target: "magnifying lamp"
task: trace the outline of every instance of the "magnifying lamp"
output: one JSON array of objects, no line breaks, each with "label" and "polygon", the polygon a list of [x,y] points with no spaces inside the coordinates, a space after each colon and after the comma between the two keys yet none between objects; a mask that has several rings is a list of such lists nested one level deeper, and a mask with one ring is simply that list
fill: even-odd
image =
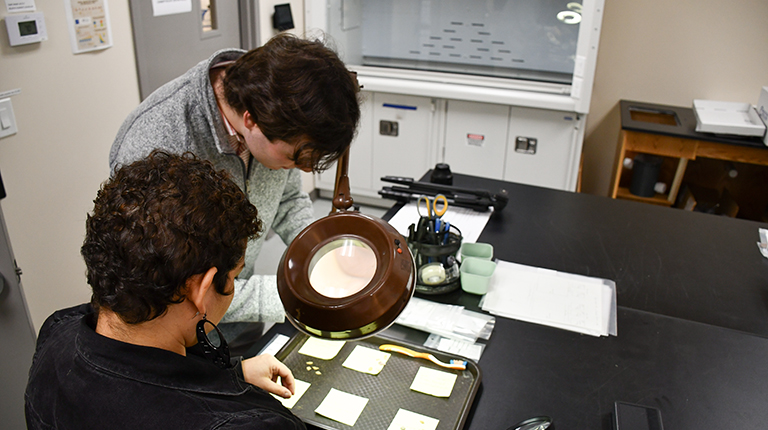
[{"label": "magnifying lamp", "polygon": [[288,246],[279,264],[277,275],[278,291],[288,319],[298,330],[312,336],[331,339],[354,339],[370,336],[389,327],[405,307],[412,296],[415,288],[416,271],[412,255],[400,233],[385,221],[350,209],[353,203],[350,193],[347,172],[349,148],[338,162],[332,211],[329,215],[316,221],[304,229]]}]

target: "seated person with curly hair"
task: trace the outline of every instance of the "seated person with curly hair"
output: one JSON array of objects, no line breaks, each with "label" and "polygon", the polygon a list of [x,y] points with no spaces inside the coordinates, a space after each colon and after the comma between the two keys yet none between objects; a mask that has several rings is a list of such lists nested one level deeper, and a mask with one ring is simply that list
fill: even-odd
[{"label": "seated person with curly hair", "polygon": [[93,211],[87,218],[85,239],[81,251],[87,267],[87,280],[93,291],[91,303],[59,311],[48,318],[41,329],[25,395],[27,425],[31,429],[151,428],[176,429],[304,429],[304,424],[269,394],[290,397],[295,389],[291,370],[270,355],[230,360],[225,341],[212,342],[208,336],[225,313],[233,297],[235,276],[241,271],[247,242],[262,232],[256,209],[227,174],[189,154],[181,156],[154,151],[148,158],[121,167],[97,194]]}]

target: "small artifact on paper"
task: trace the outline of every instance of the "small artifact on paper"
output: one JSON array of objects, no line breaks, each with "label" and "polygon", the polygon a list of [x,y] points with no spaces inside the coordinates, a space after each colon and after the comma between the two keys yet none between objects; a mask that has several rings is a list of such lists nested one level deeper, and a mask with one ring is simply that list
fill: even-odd
[{"label": "small artifact on paper", "polygon": [[411,390],[420,392],[437,397],[450,397],[451,392],[457,378],[456,374],[441,371],[424,367],[420,367],[410,388]]},{"label": "small artifact on paper", "polygon": [[[287,409],[291,409],[300,399],[306,391],[307,391],[311,384],[307,382],[295,379],[295,392],[290,398],[286,399],[282,397],[272,394],[272,396],[282,403]],[[280,378],[278,378],[278,384],[280,384]]]},{"label": "small artifact on paper", "polygon": [[375,375],[379,374],[387,362],[391,354],[389,353],[365,347],[358,344],[352,352],[343,363],[343,367],[344,367],[364,373]]},{"label": "small artifact on paper", "polygon": [[299,350],[298,353],[324,360],[329,360],[334,358],[345,344],[345,341],[328,340],[311,337],[309,337]]},{"label": "small artifact on paper", "polygon": [[403,409],[399,409],[387,430],[436,430],[439,420],[423,415]]},{"label": "small artifact on paper", "polygon": [[328,418],[350,426],[354,426],[361,413],[367,404],[369,399],[351,394],[332,388],[329,393],[314,412]]}]

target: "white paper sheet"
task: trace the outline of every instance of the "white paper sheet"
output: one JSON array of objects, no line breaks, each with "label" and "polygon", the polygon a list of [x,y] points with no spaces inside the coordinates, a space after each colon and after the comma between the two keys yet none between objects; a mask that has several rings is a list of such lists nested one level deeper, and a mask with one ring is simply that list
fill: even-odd
[{"label": "white paper sheet", "polygon": [[[478,212],[472,209],[449,205],[448,209],[441,219],[448,222],[453,226],[457,227],[462,232],[462,243],[472,243],[476,242],[492,214],[491,210],[484,212]],[[410,202],[402,207],[388,222],[392,226],[405,237],[408,238],[408,227],[412,224],[418,223],[420,216],[418,212],[416,202]]]},{"label": "white paper sheet", "polygon": [[482,309],[499,316],[546,325],[596,336],[617,335],[615,285],[614,281],[566,273],[502,261],[498,261],[488,292],[483,300]]},{"label": "white paper sheet", "polygon": [[155,17],[174,14],[187,13],[192,11],[192,4],[191,0],[152,0],[153,14]]}]

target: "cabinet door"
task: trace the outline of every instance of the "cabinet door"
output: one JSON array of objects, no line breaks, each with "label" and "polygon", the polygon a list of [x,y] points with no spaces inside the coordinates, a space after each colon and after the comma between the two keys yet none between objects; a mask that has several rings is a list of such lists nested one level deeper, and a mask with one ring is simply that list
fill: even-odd
[{"label": "cabinet door", "polygon": [[372,184],[376,192],[384,185],[393,185],[380,181],[381,176],[404,176],[419,179],[428,169],[433,167],[437,160],[435,146],[432,141],[432,129],[434,113],[434,105],[431,98],[381,93],[373,93],[373,120],[372,155],[373,159],[372,174]]},{"label": "cabinet door", "polygon": [[[580,145],[576,145],[578,128],[583,127],[583,120],[573,113],[529,108],[511,107],[505,165],[503,180],[571,191],[575,189],[575,177],[578,168]],[[535,149],[525,147],[525,142],[518,146],[518,138],[527,140],[529,145],[535,141]]]},{"label": "cabinet door", "polygon": [[[372,179],[371,175],[372,163],[372,141],[374,129],[373,124],[373,113],[372,108],[373,92],[362,92],[363,100],[361,107],[361,117],[357,134],[350,147],[350,159],[348,167],[348,175],[350,183],[350,192],[354,195],[370,195],[372,188]],[[322,190],[334,191],[336,172],[336,163],[326,171],[316,175],[316,187]]]},{"label": "cabinet door", "polygon": [[453,172],[497,179],[502,179],[504,171],[504,165],[507,137],[507,123],[509,115],[509,106],[472,102],[449,100],[447,104],[444,161],[449,164]]}]

